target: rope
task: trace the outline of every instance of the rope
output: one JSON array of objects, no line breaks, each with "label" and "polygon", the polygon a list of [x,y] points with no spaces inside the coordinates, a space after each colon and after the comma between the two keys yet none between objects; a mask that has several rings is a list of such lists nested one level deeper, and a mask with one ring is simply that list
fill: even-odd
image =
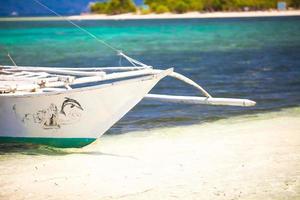
[{"label": "rope", "polygon": [[137,66],[135,64],[139,65],[143,67],[152,67],[145,64],[130,57],[126,55],[121,51],[120,52],[119,50],[118,55],[122,56],[129,61],[132,65]]},{"label": "rope", "polygon": [[14,65],[16,68],[17,66],[17,65],[13,59],[10,55],[9,52],[7,55],[11,61]]},{"label": "rope", "polygon": [[7,57],[8,57],[15,67],[17,67],[17,65],[13,58],[11,56],[9,52],[6,48],[1,45],[0,48],[2,48],[6,53]]},{"label": "rope", "polygon": [[96,36],[90,32],[73,22],[67,18],[59,14],[53,10],[49,8],[49,7],[37,0],[32,0],[49,11],[53,13],[59,17],[60,17],[73,25],[90,36],[91,37],[98,41],[99,42],[100,42],[109,48],[117,52],[119,51],[119,50],[102,40],[100,39]]},{"label": "rope", "polygon": [[72,21],[65,17],[59,14],[53,10],[49,8],[49,7],[42,3],[38,0],[32,0],[35,2],[46,9],[54,14],[59,17],[65,20],[85,33],[96,40],[96,41],[101,43],[107,47],[118,53],[118,55],[122,56],[128,60],[133,66],[137,66],[134,64],[137,64],[143,66],[148,66],[136,60],[129,57],[116,48],[109,44],[103,40],[102,40],[95,35],[90,32]]}]

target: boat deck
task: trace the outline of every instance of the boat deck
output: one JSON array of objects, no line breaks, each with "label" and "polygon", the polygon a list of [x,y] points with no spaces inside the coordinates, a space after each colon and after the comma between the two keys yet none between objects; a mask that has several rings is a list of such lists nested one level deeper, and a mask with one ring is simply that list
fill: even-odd
[{"label": "boat deck", "polygon": [[0,69],[0,94],[19,93],[46,92],[66,90],[70,90],[74,86],[79,85],[83,86],[83,84],[105,81],[110,80],[116,80],[129,77],[141,76],[150,74],[154,74],[158,72],[149,67],[117,67],[95,68],[60,68],[38,67],[22,67],[6,66],[2,66]]}]

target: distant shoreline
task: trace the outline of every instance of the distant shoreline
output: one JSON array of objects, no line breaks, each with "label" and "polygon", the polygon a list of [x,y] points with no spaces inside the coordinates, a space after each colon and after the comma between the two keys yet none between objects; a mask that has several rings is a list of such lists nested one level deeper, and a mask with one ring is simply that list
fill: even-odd
[{"label": "distant shoreline", "polygon": [[[67,19],[72,20],[128,20],[151,19],[195,19],[218,18],[231,18],[254,17],[270,17],[293,16],[300,16],[300,10],[296,10],[280,11],[274,10],[272,11],[254,11],[232,12],[216,12],[206,13],[192,12],[181,14],[166,13],[164,14],[149,14],[145,15],[129,13],[128,14],[114,15],[90,14],[82,15],[66,16]],[[59,17],[53,17],[50,16],[46,17],[0,17],[0,21],[53,21],[64,20]]]}]

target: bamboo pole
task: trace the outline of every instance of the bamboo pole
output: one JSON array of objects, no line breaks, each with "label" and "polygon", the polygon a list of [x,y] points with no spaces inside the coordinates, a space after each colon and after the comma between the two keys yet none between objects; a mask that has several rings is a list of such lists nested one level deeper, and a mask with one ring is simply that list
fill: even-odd
[{"label": "bamboo pole", "polygon": [[[46,70],[50,68],[51,69],[69,70],[74,71],[95,71],[93,72],[100,71],[100,72],[107,71],[130,71],[137,70],[148,69],[152,68],[151,66],[135,67],[128,66],[116,67],[80,67],[76,68],[68,67],[60,67],[62,68],[54,67],[42,67],[24,66],[18,66],[18,68],[25,68],[30,70],[31,69],[35,69],[37,68]],[[3,68],[8,69],[15,68],[14,66],[3,66]]]},{"label": "bamboo pole", "polygon": [[14,68],[7,68],[6,71],[13,72],[27,71],[34,72],[44,72],[58,74],[65,75],[82,76],[103,76],[107,73],[100,71],[95,72],[83,71],[67,70],[56,68],[52,68],[34,67],[16,67]]},{"label": "bamboo pole", "polygon": [[188,96],[179,96],[169,95],[151,94],[146,94],[145,99],[162,101],[165,102],[181,103],[188,104],[198,104],[215,105],[234,106],[239,106],[246,107],[253,106],[257,103],[256,102],[246,99],[223,98],[204,97]]}]

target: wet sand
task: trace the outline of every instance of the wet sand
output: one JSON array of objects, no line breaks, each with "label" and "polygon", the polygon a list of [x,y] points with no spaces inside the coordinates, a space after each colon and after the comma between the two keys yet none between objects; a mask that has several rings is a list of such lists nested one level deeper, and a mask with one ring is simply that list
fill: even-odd
[{"label": "wet sand", "polygon": [[0,148],[0,199],[99,199],[103,200],[108,199],[265,199],[300,199],[300,108],[295,108],[277,112],[231,118],[197,125],[152,130],[141,132],[137,132],[114,136],[105,136],[95,143],[83,149],[70,149],[64,150],[33,146],[4,148]]}]

